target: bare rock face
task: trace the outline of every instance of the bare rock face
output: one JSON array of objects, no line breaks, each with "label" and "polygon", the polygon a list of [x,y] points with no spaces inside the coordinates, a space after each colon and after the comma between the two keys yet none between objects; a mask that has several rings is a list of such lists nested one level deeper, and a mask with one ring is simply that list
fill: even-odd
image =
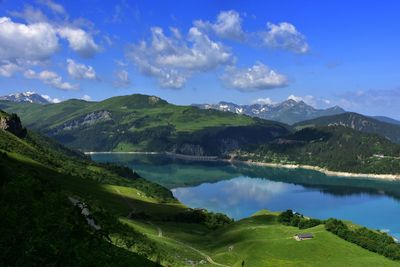
[{"label": "bare rock face", "polygon": [[15,114],[9,115],[5,113],[1,113],[3,114],[0,114],[0,130],[4,130],[9,132],[19,137],[24,137],[26,134],[26,129],[22,127],[22,125],[19,117]]},{"label": "bare rock face", "polygon": [[63,124],[54,129],[52,133],[57,133],[63,131],[67,131],[76,129],[81,127],[90,126],[100,122],[104,122],[112,120],[112,115],[109,111],[105,110],[100,110],[102,111],[98,111],[86,114],[76,119],[66,122]]}]

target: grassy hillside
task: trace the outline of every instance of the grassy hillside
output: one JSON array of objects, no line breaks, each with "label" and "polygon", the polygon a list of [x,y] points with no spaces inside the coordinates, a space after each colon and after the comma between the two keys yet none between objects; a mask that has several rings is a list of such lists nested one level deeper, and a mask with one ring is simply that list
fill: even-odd
[{"label": "grassy hillside", "polygon": [[333,126],[338,125],[343,126],[367,133],[377,134],[395,143],[400,143],[400,125],[383,121],[381,120],[370,117],[355,113],[348,112],[341,114],[337,115],[320,117],[315,119],[305,121],[295,124],[296,129],[301,129],[305,127]]},{"label": "grassy hillside", "polygon": [[27,127],[34,129],[54,138],[68,147],[88,151],[175,151],[179,153],[202,155],[220,155],[251,143],[271,141],[274,137],[289,133],[287,126],[279,123],[271,122],[240,115],[210,110],[202,110],[189,106],[178,106],[170,104],[156,96],[136,95],[114,97],[100,102],[87,102],[80,100],[69,100],[58,104],[40,105],[14,103],[0,100],[0,108],[17,113]]},{"label": "grassy hillside", "polygon": [[275,163],[290,164],[299,164],[317,166],[334,171],[343,171],[359,173],[389,173],[396,174],[400,173],[400,145],[393,144],[388,140],[377,135],[367,134],[362,133],[343,126],[333,126],[329,127],[305,128],[283,138],[279,138],[274,141],[264,145],[255,147],[246,151],[240,151],[236,156],[241,159]]},{"label": "grassy hillside", "polygon": [[[0,218],[0,233],[2,237],[0,241],[0,266],[33,266],[56,265],[60,266],[105,265],[128,266],[126,265],[157,266],[143,256],[149,256],[154,252],[153,243],[140,233],[126,227],[107,212],[92,199],[86,199],[85,195],[75,195],[76,190],[85,180],[72,174],[76,169],[70,165],[71,172],[60,170],[47,161],[45,157],[40,157],[41,151],[34,149],[36,145],[25,139],[20,139],[7,131],[0,130]],[[96,229],[87,223],[86,218],[81,214],[81,210],[70,202],[69,197],[73,197],[85,203],[90,211],[90,216],[101,229]],[[74,188],[68,188],[63,185],[75,181]],[[110,240],[110,236],[122,244],[118,246]],[[96,182],[91,182],[93,186],[98,186]],[[130,252],[126,247],[132,248]],[[115,262],[116,257],[119,261]]]},{"label": "grassy hillside", "polygon": [[[297,266],[301,265],[314,266],[328,265],[361,266],[369,265],[396,266],[395,262],[340,239],[320,226],[300,231],[315,233],[315,239],[302,242],[295,241],[292,237],[300,229],[278,223],[276,215],[264,212],[250,218],[233,223],[223,215],[200,210],[191,210],[174,199],[168,190],[142,179],[125,168],[93,163],[82,155],[67,149],[28,131],[26,136],[20,137],[0,129],[0,217],[0,248],[0,265],[60,265],[75,266],[79,265],[155,266],[157,261],[165,266],[188,266],[201,263],[201,266],[241,266],[244,260],[246,266]],[[81,203],[84,207],[74,205],[71,198]]]}]

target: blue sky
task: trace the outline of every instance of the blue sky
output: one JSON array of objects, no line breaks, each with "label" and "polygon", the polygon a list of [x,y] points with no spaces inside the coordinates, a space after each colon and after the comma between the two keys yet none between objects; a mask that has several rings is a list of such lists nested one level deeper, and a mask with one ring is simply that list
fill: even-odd
[{"label": "blue sky", "polygon": [[375,2],[365,1],[131,1],[59,1],[45,0],[31,1],[1,0],[0,6],[0,95],[23,91],[35,91],[57,101],[72,98],[99,100],[118,95],[137,93],[156,95],[176,104],[211,103],[223,100],[243,104],[251,103],[256,101],[268,103],[281,101],[288,98],[301,99],[317,107],[339,105],[346,109],[372,115],[385,115],[400,119],[400,17],[398,13],[400,3],[396,1]]}]

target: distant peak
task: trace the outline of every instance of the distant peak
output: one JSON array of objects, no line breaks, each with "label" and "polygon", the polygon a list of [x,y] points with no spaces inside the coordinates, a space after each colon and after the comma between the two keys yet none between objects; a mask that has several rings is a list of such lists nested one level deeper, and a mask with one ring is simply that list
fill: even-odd
[{"label": "distant peak", "polygon": [[10,94],[6,96],[0,96],[0,100],[4,100],[12,102],[20,103],[24,103],[24,102],[28,103],[43,104],[48,104],[50,103],[47,99],[33,91],[29,91],[25,92],[21,92],[13,94]]}]

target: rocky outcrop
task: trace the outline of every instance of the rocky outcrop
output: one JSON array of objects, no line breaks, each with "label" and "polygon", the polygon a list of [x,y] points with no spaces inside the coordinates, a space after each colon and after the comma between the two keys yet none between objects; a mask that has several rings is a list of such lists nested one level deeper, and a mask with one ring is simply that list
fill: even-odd
[{"label": "rocky outcrop", "polygon": [[22,127],[22,125],[19,117],[15,114],[9,115],[5,113],[1,113],[0,116],[0,130],[4,130],[9,132],[19,137],[24,137],[26,134],[26,129]]},{"label": "rocky outcrop", "polygon": [[89,113],[78,118],[64,123],[61,125],[55,128],[52,132],[53,134],[56,133],[63,131],[67,131],[75,129],[86,126],[90,126],[100,122],[103,122],[112,120],[111,112],[110,112],[106,110],[101,110],[103,111],[98,111]]}]

